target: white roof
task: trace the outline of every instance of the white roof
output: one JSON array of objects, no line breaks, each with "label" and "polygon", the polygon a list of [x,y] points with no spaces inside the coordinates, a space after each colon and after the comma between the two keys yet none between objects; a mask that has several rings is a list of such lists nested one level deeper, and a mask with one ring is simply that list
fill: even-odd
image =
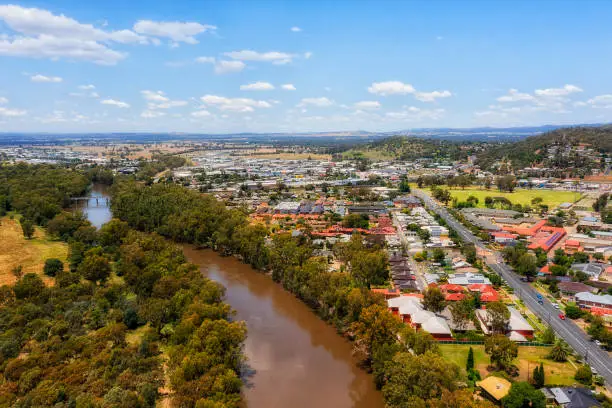
[{"label": "white roof", "polygon": [[589,292],[580,292],[575,295],[576,299],[584,301],[586,301],[603,304],[610,306],[612,306],[612,295],[596,295]]},{"label": "white roof", "polygon": [[509,330],[514,331],[533,331],[532,327],[520,313],[519,311],[509,306],[508,310],[510,311]]},{"label": "white roof", "polygon": [[558,404],[567,404],[571,402],[571,401],[567,396],[562,389],[558,388],[551,388],[550,390],[553,395],[554,395],[555,399]]},{"label": "white roof", "polygon": [[511,331],[508,335],[508,338],[513,341],[518,342],[526,342],[527,340],[523,335],[515,331]]},{"label": "white roof", "polygon": [[431,334],[446,334],[451,335],[451,330],[445,319],[434,315],[434,316],[421,324],[421,328]]}]

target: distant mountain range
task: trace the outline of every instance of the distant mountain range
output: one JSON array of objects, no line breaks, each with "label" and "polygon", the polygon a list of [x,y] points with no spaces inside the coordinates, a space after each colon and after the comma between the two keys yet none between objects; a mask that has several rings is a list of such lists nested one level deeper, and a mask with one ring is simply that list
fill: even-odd
[{"label": "distant mountain range", "polygon": [[515,141],[561,128],[593,126],[601,126],[598,124],[566,126],[556,125],[498,128],[489,127],[467,128],[418,128],[387,132],[346,131],[284,133],[240,133],[218,134],[182,133],[177,132],[163,133],[139,132],[104,133],[22,133],[14,132],[0,133],[0,144],[8,145],[23,144],[59,144],[70,143],[78,141],[87,143],[104,142],[145,143],[164,142],[173,140],[212,141],[248,141],[258,143],[281,143],[285,144],[295,142],[304,143],[306,138],[311,138],[310,143],[354,142],[369,142],[391,136],[408,136],[424,138],[446,139],[456,141],[491,141],[508,142]]}]

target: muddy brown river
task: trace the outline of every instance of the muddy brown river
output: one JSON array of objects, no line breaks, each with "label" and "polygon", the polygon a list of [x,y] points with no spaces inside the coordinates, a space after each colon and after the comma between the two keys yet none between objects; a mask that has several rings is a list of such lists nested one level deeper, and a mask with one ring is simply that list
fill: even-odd
[{"label": "muddy brown river", "polygon": [[321,320],[304,304],[267,277],[231,257],[222,257],[210,250],[198,250],[190,246],[184,246],[184,251],[190,262],[197,264],[208,277],[224,285],[227,289],[226,300],[237,312],[237,318],[246,322],[248,330],[248,337],[245,343],[245,350],[252,372],[247,377],[243,393],[246,406],[250,408],[270,408],[277,407],[304,408],[383,407],[382,396],[374,387],[372,377],[358,368],[351,352],[351,344],[336,333],[334,329]]}]

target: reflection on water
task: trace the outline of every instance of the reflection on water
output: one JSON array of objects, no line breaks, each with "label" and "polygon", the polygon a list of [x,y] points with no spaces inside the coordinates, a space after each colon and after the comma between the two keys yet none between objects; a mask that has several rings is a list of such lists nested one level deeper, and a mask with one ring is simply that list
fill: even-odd
[{"label": "reflection on water", "polygon": [[351,344],[336,333],[334,329],[321,320],[305,305],[266,276],[232,258],[222,257],[210,250],[199,250],[187,245],[183,249],[191,262],[198,264],[206,275],[226,286],[226,301],[237,311],[237,318],[247,323],[248,337],[245,343],[245,349],[251,370],[244,392],[247,407],[289,407],[293,408],[320,407],[360,407],[377,408],[383,406],[381,394],[374,387],[372,377],[357,367],[351,352]]},{"label": "reflection on water", "polygon": [[80,209],[91,223],[98,229],[105,223],[111,220],[112,216],[110,208],[110,196],[108,192],[109,186],[101,184],[93,184],[91,192],[88,200],[81,200],[76,202],[73,206],[74,209]]}]

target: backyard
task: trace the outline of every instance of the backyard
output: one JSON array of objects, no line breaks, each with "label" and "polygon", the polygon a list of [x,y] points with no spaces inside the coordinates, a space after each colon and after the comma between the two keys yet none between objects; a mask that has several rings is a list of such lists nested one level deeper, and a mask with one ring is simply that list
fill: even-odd
[{"label": "backyard", "polygon": [[[542,362],[544,366],[546,384],[563,385],[570,385],[575,383],[573,377],[576,370],[576,366],[570,362],[561,363],[546,359],[545,356],[549,353],[550,347],[520,346],[518,349],[519,353],[517,358],[514,363],[519,369],[519,376],[516,380],[527,380],[532,374],[534,368]],[[464,369],[466,365],[467,357],[470,345],[440,344],[440,350],[444,358],[455,363]],[[487,367],[490,362],[489,357],[484,351],[484,345],[471,345],[474,352],[475,367],[480,371],[482,378],[486,377],[488,372]]]}]

